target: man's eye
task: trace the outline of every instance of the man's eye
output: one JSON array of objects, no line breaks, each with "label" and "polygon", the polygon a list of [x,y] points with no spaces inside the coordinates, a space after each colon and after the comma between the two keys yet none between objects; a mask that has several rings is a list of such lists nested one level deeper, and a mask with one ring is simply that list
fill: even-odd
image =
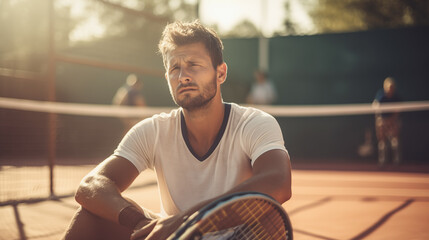
[{"label": "man's eye", "polygon": [[180,68],[176,66],[177,67],[172,67],[170,70],[170,72],[172,72]]}]

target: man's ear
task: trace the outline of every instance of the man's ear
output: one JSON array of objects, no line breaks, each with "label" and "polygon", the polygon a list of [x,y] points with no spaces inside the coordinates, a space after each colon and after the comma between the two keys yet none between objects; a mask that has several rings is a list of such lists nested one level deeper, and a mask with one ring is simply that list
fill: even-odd
[{"label": "man's ear", "polygon": [[217,69],[217,81],[221,84],[222,84],[226,81],[227,75],[227,64],[224,62],[218,66]]}]

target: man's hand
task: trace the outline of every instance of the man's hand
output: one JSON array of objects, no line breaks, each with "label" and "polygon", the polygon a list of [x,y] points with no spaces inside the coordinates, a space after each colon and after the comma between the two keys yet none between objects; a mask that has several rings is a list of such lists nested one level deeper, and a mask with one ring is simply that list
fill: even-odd
[{"label": "man's hand", "polygon": [[183,222],[183,216],[179,215],[174,216],[170,216],[165,218],[153,220],[148,224],[144,225],[142,228],[138,228],[139,224],[138,223],[137,228],[131,236],[131,240],[136,240],[140,239],[151,240],[167,239],[172,233],[178,229]]}]

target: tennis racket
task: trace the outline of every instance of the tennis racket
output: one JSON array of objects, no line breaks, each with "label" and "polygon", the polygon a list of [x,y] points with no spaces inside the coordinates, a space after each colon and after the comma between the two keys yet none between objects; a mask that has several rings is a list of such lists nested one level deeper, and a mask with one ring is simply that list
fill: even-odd
[{"label": "tennis racket", "polygon": [[206,206],[189,217],[176,232],[171,235],[167,240],[194,240],[199,239],[210,240],[215,239],[219,240],[230,239],[228,240],[236,239],[245,240],[268,239],[273,240],[282,239],[293,240],[292,228],[288,216],[281,205],[272,198],[264,194],[253,192],[245,192],[230,195],[222,198]]}]

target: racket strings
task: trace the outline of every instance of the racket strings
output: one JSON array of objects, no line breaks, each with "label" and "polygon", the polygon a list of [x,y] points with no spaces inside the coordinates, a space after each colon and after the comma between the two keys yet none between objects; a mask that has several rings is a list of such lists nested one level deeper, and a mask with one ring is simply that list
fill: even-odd
[{"label": "racket strings", "polygon": [[255,202],[250,204],[254,205],[249,207],[249,209],[242,213],[247,215],[242,216],[245,220],[247,217],[246,227],[239,230],[241,236],[236,239],[284,239],[285,234],[283,222],[277,211],[273,210],[273,206],[266,202]]},{"label": "racket strings", "polygon": [[284,223],[282,218],[275,208],[270,202],[262,201],[253,201],[249,204],[241,205],[247,209],[240,209],[241,217],[243,219],[247,219],[246,227],[239,230],[244,238],[238,238],[241,239],[284,239],[285,234]]},{"label": "racket strings", "polygon": [[[201,235],[211,236],[203,239],[214,239],[213,236],[217,236],[217,239],[284,239],[287,234],[282,216],[271,203],[263,200],[253,200],[249,201],[243,200],[234,203],[220,211],[201,222],[199,227]],[[218,236],[224,236],[223,238]]]},{"label": "racket strings", "polygon": [[259,202],[254,201],[250,205],[244,204],[242,205],[244,209],[239,209],[238,215],[239,214],[240,214],[242,219],[247,219],[246,226],[245,224],[246,228],[240,229],[241,235],[247,238],[251,236],[254,236],[258,238],[262,238],[266,234],[261,224],[262,218],[265,215],[268,208],[264,207],[262,203],[258,201]]}]

